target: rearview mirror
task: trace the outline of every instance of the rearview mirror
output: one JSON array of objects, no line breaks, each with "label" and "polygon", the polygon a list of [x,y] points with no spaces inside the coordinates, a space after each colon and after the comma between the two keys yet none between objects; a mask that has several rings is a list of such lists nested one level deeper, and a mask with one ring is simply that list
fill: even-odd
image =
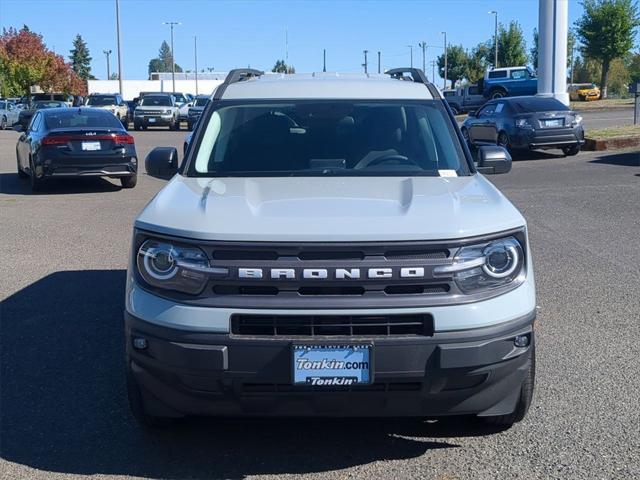
[{"label": "rearview mirror", "polygon": [[145,160],[145,167],[147,174],[153,177],[167,180],[173,177],[178,172],[178,152],[176,148],[172,147],[156,147],[148,154]]},{"label": "rearview mirror", "polygon": [[485,174],[500,174],[507,173],[511,170],[512,164],[512,159],[507,150],[499,146],[482,146],[478,149],[477,158],[477,172]]}]

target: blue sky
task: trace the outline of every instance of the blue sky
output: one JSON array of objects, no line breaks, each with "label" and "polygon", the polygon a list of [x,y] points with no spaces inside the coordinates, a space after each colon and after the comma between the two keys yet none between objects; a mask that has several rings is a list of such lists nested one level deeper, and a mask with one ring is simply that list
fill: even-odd
[{"label": "blue sky", "polygon": [[[198,36],[198,68],[213,67],[218,71],[238,67],[271,68],[277,59],[285,57],[285,30],[288,31],[288,61],[300,72],[318,71],[322,69],[322,49],[327,48],[327,69],[333,71],[361,71],[364,49],[369,50],[370,71],[375,71],[377,51],[381,50],[383,68],[410,65],[409,44],[414,45],[414,66],[421,66],[422,60],[418,42],[441,46],[443,41],[442,31],[446,31],[449,43],[471,47],[493,36],[493,17],[487,11],[498,10],[500,22],[518,21],[523,29],[529,48],[538,19],[538,0],[489,0],[305,1],[141,0],[120,0],[124,79],[146,79],[149,60],[156,56],[161,42],[169,39],[169,27],[162,25],[162,21],[181,21],[182,25],[175,27],[175,61],[185,69],[194,69],[193,36]],[[47,45],[58,53],[68,56],[74,36],[79,32],[86,41],[93,57],[92,73],[100,79],[106,76],[105,48],[113,50],[112,71],[116,71],[115,0],[0,0],[0,25],[4,27],[28,25],[32,30],[42,34]],[[569,4],[569,20],[571,25],[582,13],[579,0],[567,0]],[[442,48],[428,48],[427,64],[442,52]]]}]

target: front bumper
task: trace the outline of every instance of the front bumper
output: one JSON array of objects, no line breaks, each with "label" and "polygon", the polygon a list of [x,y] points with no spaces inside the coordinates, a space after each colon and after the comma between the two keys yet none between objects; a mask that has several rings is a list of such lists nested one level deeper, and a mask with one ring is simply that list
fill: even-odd
[{"label": "front bumper", "polygon": [[171,115],[143,115],[145,116],[136,115],[134,118],[134,124],[137,124],[145,126],[171,126],[174,122],[174,117]]},{"label": "front bumper", "polygon": [[[343,337],[295,339],[296,343],[342,344],[364,342],[373,344],[372,370],[374,382],[370,385],[351,387],[317,387],[292,385],[292,339],[255,337],[188,331],[158,326],[125,313],[127,367],[140,388],[148,413],[160,416],[207,415],[320,416],[435,416],[471,414],[483,416],[509,414],[515,409],[523,381],[530,364],[534,346],[535,310],[526,315],[498,325],[455,332],[436,332],[431,336],[355,338]],[[514,337],[528,335],[531,343],[526,347],[514,347]],[[145,338],[148,346],[141,351],[133,348],[133,337]]]}]

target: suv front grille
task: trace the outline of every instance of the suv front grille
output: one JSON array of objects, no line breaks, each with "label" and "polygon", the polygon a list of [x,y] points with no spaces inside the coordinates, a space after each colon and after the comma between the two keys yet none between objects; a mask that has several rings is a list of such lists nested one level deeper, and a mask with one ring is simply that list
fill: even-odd
[{"label": "suv front grille", "polygon": [[231,316],[231,335],[247,336],[294,337],[339,336],[350,337],[433,336],[434,329],[433,318],[430,314],[376,315],[254,315],[236,314]]}]

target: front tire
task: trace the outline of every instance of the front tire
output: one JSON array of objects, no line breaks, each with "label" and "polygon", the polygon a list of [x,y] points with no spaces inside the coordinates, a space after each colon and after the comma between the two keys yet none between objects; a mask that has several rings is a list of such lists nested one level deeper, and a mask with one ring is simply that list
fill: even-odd
[{"label": "front tire", "polygon": [[140,123],[134,122],[134,130],[139,131],[141,130],[141,125]]},{"label": "front tire", "polygon": [[29,175],[22,170],[20,166],[18,159],[16,162],[17,164],[17,174],[19,179],[25,179],[29,177]]},{"label": "front tire", "polygon": [[580,151],[580,145],[572,145],[567,147],[563,147],[562,150],[565,156],[573,156],[577,155]]},{"label": "front tire", "polygon": [[495,89],[490,92],[490,98],[493,99],[497,99],[502,98],[507,96],[507,92],[501,89]]},{"label": "front tire", "polygon": [[506,132],[501,131],[498,135],[497,140],[497,145],[502,147],[506,149],[509,149],[510,147],[508,135],[507,136]]},{"label": "front tire", "polygon": [[30,185],[32,192],[38,192],[42,190],[43,189],[44,179],[41,179],[36,177],[35,168],[32,160],[30,163]]},{"label": "front tire", "polygon": [[0,120],[0,128],[1,130],[5,130],[7,127],[7,120],[6,116],[3,115],[1,119]]},{"label": "front tire", "polygon": [[481,417],[482,422],[488,425],[510,428],[513,424],[523,420],[532,402],[535,380],[535,346],[532,342],[531,349],[531,356],[526,375],[521,387],[520,395],[516,407],[512,413],[504,415]]},{"label": "front tire", "polygon": [[137,174],[132,176],[126,177],[121,177],[120,180],[122,188],[127,189],[133,188],[136,186],[137,182]]}]

